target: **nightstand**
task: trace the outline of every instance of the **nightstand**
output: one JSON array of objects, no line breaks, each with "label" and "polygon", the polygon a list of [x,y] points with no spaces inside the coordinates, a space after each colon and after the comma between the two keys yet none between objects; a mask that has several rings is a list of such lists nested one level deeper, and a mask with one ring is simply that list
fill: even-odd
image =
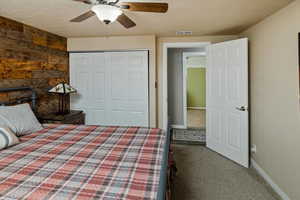
[{"label": "nightstand", "polygon": [[71,124],[84,125],[85,123],[85,114],[83,111],[71,110],[69,114],[50,114],[46,116],[43,116],[39,117],[39,119],[41,123],[56,124]]}]

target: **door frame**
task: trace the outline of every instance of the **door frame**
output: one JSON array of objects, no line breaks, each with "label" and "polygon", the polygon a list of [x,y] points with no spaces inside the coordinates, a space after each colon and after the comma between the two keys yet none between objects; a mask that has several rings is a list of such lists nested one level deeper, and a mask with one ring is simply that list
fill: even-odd
[{"label": "door frame", "polygon": [[162,117],[162,127],[160,127],[164,130],[167,130],[168,128],[168,49],[171,48],[201,48],[209,46],[212,43],[209,41],[207,42],[187,42],[163,43],[163,56],[162,83],[163,86],[162,91]]},{"label": "door frame", "polygon": [[187,75],[188,68],[207,68],[202,66],[194,67],[188,67],[187,64],[187,58],[191,56],[207,56],[207,51],[203,52],[183,52],[183,111],[184,123],[183,128],[185,129],[189,128],[187,126],[187,108],[188,110],[187,103],[187,78],[188,80]]}]

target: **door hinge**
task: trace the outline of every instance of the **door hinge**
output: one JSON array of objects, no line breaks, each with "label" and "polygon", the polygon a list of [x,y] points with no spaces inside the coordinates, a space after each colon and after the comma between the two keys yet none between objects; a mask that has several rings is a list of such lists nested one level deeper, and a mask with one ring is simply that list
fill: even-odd
[{"label": "door hinge", "polygon": [[155,81],[155,87],[157,90],[158,86],[158,81]]}]

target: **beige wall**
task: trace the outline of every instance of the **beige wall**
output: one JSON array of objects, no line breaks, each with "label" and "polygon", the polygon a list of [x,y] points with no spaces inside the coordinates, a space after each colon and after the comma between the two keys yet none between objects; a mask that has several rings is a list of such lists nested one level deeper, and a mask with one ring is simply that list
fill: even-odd
[{"label": "beige wall", "polygon": [[[151,127],[162,127],[162,62],[162,48],[164,43],[189,42],[210,42],[215,43],[238,38],[238,36],[216,36],[194,37],[165,37],[157,38],[152,35],[147,36],[125,36],[103,37],[79,38],[68,38],[68,51],[106,51],[117,50],[146,49],[150,50],[150,123]],[[158,90],[155,89],[155,81],[158,80]]]},{"label": "beige wall", "polygon": [[158,81],[157,106],[157,112],[158,116],[157,117],[159,129],[163,127],[163,111],[162,107],[163,101],[162,97],[163,91],[163,47],[164,43],[176,43],[197,42],[209,42],[214,43],[221,42],[229,40],[237,39],[239,37],[237,36],[205,36],[201,37],[161,37],[157,39],[157,77]]},{"label": "beige wall", "polygon": [[257,145],[257,152],[253,157],[258,164],[264,169],[273,180],[292,200],[296,200],[300,199],[300,121],[299,94],[298,50],[298,32],[300,32],[300,1],[298,0],[263,21],[242,34],[250,38],[250,53],[251,99],[251,133],[252,143]]},{"label": "beige wall", "polygon": [[156,37],[152,35],[148,36],[131,36],[109,37],[85,38],[68,38],[68,51],[102,51],[125,50],[139,50],[141,49],[150,51],[149,66],[150,79],[149,83],[150,93],[150,127],[156,127],[156,91],[155,87],[156,75]]},{"label": "beige wall", "polygon": [[[250,64],[251,118],[251,137],[252,143],[257,145],[257,153],[252,155],[255,160],[268,174],[279,187],[293,200],[300,199],[300,175],[299,171],[300,167],[300,117],[299,94],[298,51],[298,32],[300,32],[300,1],[296,0],[287,7],[254,26],[241,35],[250,38]],[[188,42],[210,42],[214,43],[238,38],[238,36],[217,36],[195,37],[167,37],[155,38],[155,36],[132,36],[128,37],[83,38],[70,38],[68,42],[69,51],[121,50],[134,49],[150,49],[150,86],[151,98],[150,102],[151,112],[151,125],[162,127],[162,87],[163,43]],[[157,78],[159,87],[155,93],[155,81]],[[155,99],[157,96],[157,107]]]},{"label": "beige wall", "polygon": [[[300,0],[296,1],[260,23],[254,26],[241,35],[250,38],[250,64],[251,118],[251,137],[252,143],[257,145],[257,152],[253,157],[256,161],[292,200],[300,199],[300,192],[299,188],[300,182],[300,121],[298,55],[298,40],[297,35],[300,30]],[[163,43],[191,42],[210,42],[214,43],[229,40],[236,39],[240,36],[216,36],[194,37],[165,37],[157,38],[154,36],[126,36],[120,37],[80,38],[70,38],[68,41],[68,51],[98,51],[113,50],[146,49],[150,49],[150,110],[151,126],[155,126],[162,127],[162,92]],[[155,80],[158,80],[158,90],[155,90]]]}]

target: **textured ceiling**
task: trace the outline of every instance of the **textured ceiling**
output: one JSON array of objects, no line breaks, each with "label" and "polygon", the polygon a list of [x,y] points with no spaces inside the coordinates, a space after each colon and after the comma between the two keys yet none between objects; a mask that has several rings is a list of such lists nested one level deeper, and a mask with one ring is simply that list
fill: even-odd
[{"label": "textured ceiling", "polygon": [[[136,22],[137,26],[128,30],[117,23],[106,25],[103,24],[95,17],[81,23],[70,23],[69,20],[89,10],[90,6],[82,3],[75,2],[71,0],[5,0],[0,1],[0,2],[0,15],[6,17],[19,21],[24,23],[62,36],[71,37],[105,36],[118,35],[139,35],[154,34],[160,36],[175,36],[177,31],[193,31],[193,35],[215,35],[220,34],[224,35],[228,34],[237,34],[293,1],[294,0],[153,0],[149,2],[169,2],[169,11],[165,14],[159,14],[136,12],[126,12],[127,15]],[[143,3],[143,0],[136,0]]]}]

